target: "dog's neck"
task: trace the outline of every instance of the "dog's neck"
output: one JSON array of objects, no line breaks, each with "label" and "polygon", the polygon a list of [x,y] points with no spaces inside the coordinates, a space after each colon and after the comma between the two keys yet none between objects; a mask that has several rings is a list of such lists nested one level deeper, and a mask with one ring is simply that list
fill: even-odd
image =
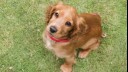
[{"label": "dog's neck", "polygon": [[57,42],[66,43],[64,42],[69,42],[71,40],[67,39],[58,39],[49,34],[48,33],[49,38],[54,41]]}]

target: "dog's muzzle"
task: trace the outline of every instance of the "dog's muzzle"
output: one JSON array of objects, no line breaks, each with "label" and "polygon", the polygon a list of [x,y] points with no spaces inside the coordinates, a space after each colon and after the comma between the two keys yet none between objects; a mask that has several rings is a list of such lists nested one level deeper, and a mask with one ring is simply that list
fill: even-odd
[{"label": "dog's muzzle", "polygon": [[57,28],[55,26],[51,26],[50,28],[50,32],[53,33],[57,32]]}]

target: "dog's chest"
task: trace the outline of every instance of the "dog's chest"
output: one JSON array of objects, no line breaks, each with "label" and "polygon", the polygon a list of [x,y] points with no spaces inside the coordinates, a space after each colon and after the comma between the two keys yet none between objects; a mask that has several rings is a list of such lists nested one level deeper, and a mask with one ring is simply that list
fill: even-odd
[{"label": "dog's chest", "polygon": [[61,44],[58,44],[53,41],[47,37],[44,38],[45,46],[45,47],[51,51],[58,57],[62,58],[66,56],[66,50],[61,48]]},{"label": "dog's chest", "polygon": [[53,41],[49,39],[50,38],[44,35],[46,34],[43,34],[43,40],[46,48],[50,50],[53,50],[54,49],[53,44],[54,42]]},{"label": "dog's chest", "polygon": [[53,42],[49,39],[47,39],[46,42],[46,48],[50,49],[48,50],[53,50],[54,49],[53,44]]}]

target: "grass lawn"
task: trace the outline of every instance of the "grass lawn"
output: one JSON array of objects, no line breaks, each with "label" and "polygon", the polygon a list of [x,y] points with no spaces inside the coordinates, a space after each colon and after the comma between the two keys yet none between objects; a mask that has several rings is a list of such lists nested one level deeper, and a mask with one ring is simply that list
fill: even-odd
[{"label": "grass lawn", "polygon": [[[63,62],[63,60],[62,59],[56,60],[55,56],[44,47],[41,36],[44,29],[45,24],[44,20],[45,12],[46,7],[50,4],[57,2],[57,0],[0,0],[0,72],[60,72],[60,66]],[[103,39],[102,40],[101,46],[97,50],[90,53],[88,57],[85,59],[81,59],[77,58],[77,62],[74,66],[73,68],[73,72],[126,72],[127,70],[126,65],[127,67],[127,59],[126,55],[127,51],[127,29],[126,18],[127,18],[126,14],[127,8],[126,10],[127,3],[126,5],[126,0],[64,0],[64,3],[74,6],[78,11],[78,13],[87,12],[91,13],[92,12],[96,12],[100,14],[102,18],[102,23],[103,31],[107,33],[107,37]]]}]

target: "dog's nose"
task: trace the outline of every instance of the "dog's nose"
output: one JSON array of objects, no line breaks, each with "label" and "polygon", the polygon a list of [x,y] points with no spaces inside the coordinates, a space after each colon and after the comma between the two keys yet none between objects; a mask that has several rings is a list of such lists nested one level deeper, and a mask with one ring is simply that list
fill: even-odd
[{"label": "dog's nose", "polygon": [[57,30],[55,26],[51,26],[50,28],[50,32],[53,33],[57,32]]}]

